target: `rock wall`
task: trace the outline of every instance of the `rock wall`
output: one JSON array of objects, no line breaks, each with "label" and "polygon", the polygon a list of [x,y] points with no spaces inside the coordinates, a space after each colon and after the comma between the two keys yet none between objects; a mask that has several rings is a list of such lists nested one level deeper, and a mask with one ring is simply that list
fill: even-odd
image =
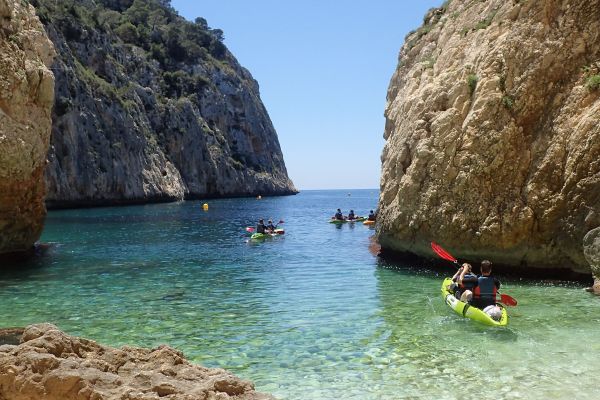
[{"label": "rock wall", "polygon": [[586,233],[600,225],[600,0],[477,1],[452,0],[426,14],[423,27],[408,35],[400,53],[399,64],[389,86],[386,110],[385,147],[383,152],[378,236],[384,251],[413,253],[421,256],[434,257],[428,243],[435,240],[449,249],[454,256],[474,260],[489,258],[497,264],[530,270],[537,268],[567,269],[588,274],[591,268],[584,258],[582,241]]},{"label": "rock wall", "polygon": [[591,266],[592,272],[595,278],[594,283],[592,289],[595,293],[600,295],[600,227],[588,232],[584,238],[583,242],[584,252],[585,257],[590,266]]},{"label": "rock wall", "polygon": [[40,236],[46,211],[43,200],[45,193],[43,174],[50,137],[51,120],[50,116],[54,95],[54,78],[48,67],[53,60],[53,47],[46,34],[32,7],[19,0],[0,0],[0,254],[25,252],[29,250]]},{"label": "rock wall", "polygon": [[209,28],[201,18],[192,23],[179,16],[166,0],[132,1],[32,0],[59,54],[53,67],[57,80],[49,163],[45,176],[48,187],[47,206],[54,207],[178,200],[189,198],[268,194],[294,194],[296,190],[288,176],[276,132],[260,99],[258,84],[222,44],[222,32]]},{"label": "rock wall", "polygon": [[240,379],[221,369],[210,369],[189,363],[180,352],[167,346],[161,346],[152,350],[132,347],[125,347],[118,349],[102,346],[90,340],[68,336],[49,323],[29,326],[22,334],[20,345],[0,345],[0,398],[15,400],[78,400],[82,399],[107,400],[117,399],[130,400],[170,399],[177,400],[235,399],[244,400],[274,399],[268,395],[255,392],[253,384]]}]

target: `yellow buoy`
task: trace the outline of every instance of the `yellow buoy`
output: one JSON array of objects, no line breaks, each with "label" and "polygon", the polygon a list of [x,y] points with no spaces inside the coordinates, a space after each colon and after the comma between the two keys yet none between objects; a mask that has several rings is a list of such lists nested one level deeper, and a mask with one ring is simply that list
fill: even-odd
[{"label": "yellow buoy", "polygon": [[204,203],[202,207],[204,211],[207,211],[209,207],[207,203]]}]

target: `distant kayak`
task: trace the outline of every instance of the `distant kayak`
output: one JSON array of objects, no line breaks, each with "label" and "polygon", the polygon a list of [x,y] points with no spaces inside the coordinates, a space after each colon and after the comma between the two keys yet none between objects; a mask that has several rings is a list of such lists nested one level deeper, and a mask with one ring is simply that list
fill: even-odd
[{"label": "distant kayak", "polygon": [[375,221],[371,220],[364,220],[363,223],[365,225],[374,225],[375,223]]},{"label": "distant kayak", "polygon": [[508,323],[508,316],[505,308],[502,306],[502,315],[500,321],[497,321],[493,319],[487,314],[480,309],[463,302],[458,299],[448,290],[452,282],[452,278],[446,278],[443,282],[441,288],[442,296],[446,304],[458,314],[462,316],[483,324],[491,326],[506,326]]},{"label": "distant kayak", "polygon": [[343,220],[332,218],[329,221],[329,223],[339,224],[348,223],[362,222],[366,220],[366,217],[357,217],[353,219],[343,219]]}]

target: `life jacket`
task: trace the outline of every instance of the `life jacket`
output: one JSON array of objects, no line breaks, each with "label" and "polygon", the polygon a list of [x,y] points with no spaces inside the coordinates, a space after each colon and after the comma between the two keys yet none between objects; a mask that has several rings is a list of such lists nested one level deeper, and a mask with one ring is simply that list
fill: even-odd
[{"label": "life jacket", "polygon": [[264,224],[258,224],[257,227],[257,233],[261,233],[264,234],[265,232],[265,228],[266,228]]},{"label": "life jacket", "polygon": [[[459,285],[461,292],[464,292],[464,290],[473,290],[473,288],[477,287],[478,282],[479,281],[471,278],[477,278],[475,274],[471,273],[467,273],[463,278],[463,280],[461,284]],[[466,278],[470,278],[473,280],[469,280],[465,281],[464,279]]]},{"label": "life jacket", "polygon": [[343,218],[343,217],[342,213],[336,213],[335,215],[335,219],[342,220]]},{"label": "life jacket", "polygon": [[376,218],[374,214],[371,213],[370,215],[369,213],[368,220],[373,221],[375,221],[375,217]]},{"label": "life jacket", "polygon": [[478,278],[477,285],[473,292],[473,297],[478,300],[478,302],[488,305],[492,305],[496,303],[497,288],[495,284],[495,279],[491,276],[481,276]]}]

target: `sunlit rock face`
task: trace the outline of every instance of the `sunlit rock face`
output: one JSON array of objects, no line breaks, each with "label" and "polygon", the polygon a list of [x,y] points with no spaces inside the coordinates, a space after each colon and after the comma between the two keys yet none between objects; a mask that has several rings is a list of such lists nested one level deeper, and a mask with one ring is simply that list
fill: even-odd
[{"label": "sunlit rock face", "polygon": [[399,64],[389,86],[386,110],[385,147],[383,152],[378,235],[384,251],[404,252],[433,257],[429,242],[436,241],[451,249],[454,256],[475,260],[490,258],[497,264],[523,269],[550,268],[589,273],[590,267],[584,256],[582,243],[585,235],[600,224],[600,0],[483,1],[452,0],[439,9],[430,10],[421,29],[408,35],[400,53]]},{"label": "sunlit rock face", "polygon": [[201,18],[196,22],[185,21],[166,1],[101,0],[86,2],[70,0],[32,0],[58,53],[53,69],[57,80],[49,162],[45,175],[48,188],[47,206],[64,207],[171,201],[207,197],[293,194],[297,192],[288,176],[277,134],[260,97],[258,84],[222,43],[222,32],[209,28]]},{"label": "sunlit rock face", "polygon": [[51,112],[54,95],[54,77],[48,67],[51,63],[54,53],[53,47],[32,7],[20,0],[0,0],[0,258],[8,253],[24,253],[31,249],[34,243],[40,236],[46,211],[44,204],[45,189],[43,175],[50,137],[51,121]]}]

